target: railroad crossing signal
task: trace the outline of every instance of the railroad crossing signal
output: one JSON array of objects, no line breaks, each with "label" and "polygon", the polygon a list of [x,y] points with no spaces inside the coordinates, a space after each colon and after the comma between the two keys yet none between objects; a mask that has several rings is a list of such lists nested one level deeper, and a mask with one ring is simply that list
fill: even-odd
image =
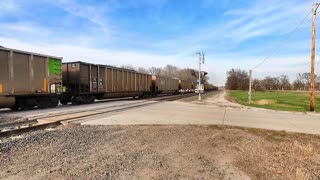
[{"label": "railroad crossing signal", "polygon": [[[199,74],[198,72],[199,78],[198,85],[200,88],[201,84],[201,64],[204,64],[205,60],[204,56],[205,56],[204,52],[200,52],[196,53],[199,55]],[[198,100],[201,101],[201,94],[199,90],[199,95]]]}]

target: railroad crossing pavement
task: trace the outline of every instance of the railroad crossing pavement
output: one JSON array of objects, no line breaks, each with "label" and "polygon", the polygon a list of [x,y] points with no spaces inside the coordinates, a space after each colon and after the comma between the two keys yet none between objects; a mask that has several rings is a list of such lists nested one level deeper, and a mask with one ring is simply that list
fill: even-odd
[{"label": "railroad crossing pavement", "polygon": [[[215,104],[199,104],[183,102],[165,102],[132,110],[93,119],[82,123],[82,124],[93,125],[154,125],[177,124],[209,125],[221,125],[221,124],[234,126],[258,128],[274,130],[284,130],[290,132],[295,132],[315,134],[320,134],[320,114],[310,114],[260,110],[248,108],[234,108],[219,106]],[[211,100],[218,97],[212,96]],[[208,102],[210,102],[210,98],[208,98]]]}]

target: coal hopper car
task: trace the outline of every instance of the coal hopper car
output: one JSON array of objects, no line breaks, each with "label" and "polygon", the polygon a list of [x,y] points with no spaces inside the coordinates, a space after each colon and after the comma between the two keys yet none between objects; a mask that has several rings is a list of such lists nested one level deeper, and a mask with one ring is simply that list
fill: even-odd
[{"label": "coal hopper car", "polygon": [[179,91],[179,80],[177,79],[163,76],[153,75],[152,78],[152,85],[151,90],[153,95],[156,96],[159,94],[177,94]]},{"label": "coal hopper car", "polygon": [[23,109],[31,109],[35,107],[41,108],[54,107],[58,105],[62,87],[61,66],[62,57],[57,57],[12,49],[0,47],[0,108]]},{"label": "coal hopper car", "polygon": [[211,84],[205,84],[204,86],[204,90],[207,91],[217,91],[218,89],[219,88]]},{"label": "coal hopper car", "polygon": [[61,96],[60,101],[62,104],[66,104],[70,102],[74,104],[92,103],[97,99],[102,99],[132,97],[141,97],[151,95],[151,82],[152,76],[148,74],[141,73],[131,70],[104,65],[100,65],[87,63],[83,62],[70,62],[62,64],[63,80],[63,84],[65,89],[65,93]]},{"label": "coal hopper car", "polygon": [[195,87],[196,87],[195,83],[190,80],[184,80],[180,79],[179,82],[179,90],[181,93],[194,92]]}]

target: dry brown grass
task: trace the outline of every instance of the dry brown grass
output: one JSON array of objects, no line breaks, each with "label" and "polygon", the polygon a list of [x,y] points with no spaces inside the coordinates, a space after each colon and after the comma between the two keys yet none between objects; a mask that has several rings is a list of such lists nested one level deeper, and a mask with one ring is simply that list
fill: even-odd
[{"label": "dry brown grass", "polygon": [[319,136],[302,134],[272,131],[253,129],[246,129],[247,132],[255,136],[262,138],[261,140],[255,143],[245,143],[243,139],[239,144],[240,149],[242,149],[242,153],[236,161],[236,166],[248,173],[253,179],[294,179],[298,180],[311,179],[320,179],[320,140]]},{"label": "dry brown grass", "polygon": [[320,136],[267,130],[242,128],[226,126],[181,125],[169,125],[149,126],[80,126],[45,132],[36,132],[28,138],[17,141],[13,140],[0,144],[0,179],[49,179],[53,177],[64,179],[101,179],[106,175],[112,174],[113,179],[244,179],[248,177],[252,179],[299,180],[320,179]]},{"label": "dry brown grass", "polygon": [[237,101],[237,99],[229,95],[230,91],[228,90],[226,90],[226,94],[224,98],[228,101],[230,102],[239,103],[239,101]]},{"label": "dry brown grass", "polygon": [[307,180],[311,179],[310,176],[305,172],[307,171],[300,168],[297,168],[295,178],[295,180]]},{"label": "dry brown grass", "polygon": [[276,103],[272,100],[269,100],[264,99],[260,100],[252,103],[260,105],[272,104]]}]

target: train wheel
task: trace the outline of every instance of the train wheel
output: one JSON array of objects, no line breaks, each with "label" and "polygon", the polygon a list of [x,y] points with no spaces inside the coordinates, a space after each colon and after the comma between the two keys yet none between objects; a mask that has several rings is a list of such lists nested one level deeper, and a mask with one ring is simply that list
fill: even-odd
[{"label": "train wheel", "polygon": [[72,99],[71,103],[72,101],[72,105],[78,105],[79,103],[74,99]]},{"label": "train wheel", "polygon": [[13,106],[15,107],[11,107],[10,109],[15,111],[19,109],[19,105],[18,107],[17,103]]},{"label": "train wheel", "polygon": [[23,110],[30,110],[34,108],[35,104],[34,105],[34,100],[32,99],[26,99],[19,101],[19,107]]},{"label": "train wheel", "polygon": [[72,105],[79,105],[74,101],[72,101]]},{"label": "train wheel", "polygon": [[38,102],[38,108],[43,109],[48,108],[50,103],[51,102],[45,101],[42,101]]},{"label": "train wheel", "polygon": [[90,97],[88,96],[83,96],[81,97],[82,101],[80,104],[89,104],[90,102]]},{"label": "train wheel", "polygon": [[72,98],[72,104],[75,105],[83,104],[83,102],[84,102],[82,97],[80,96],[76,96]]},{"label": "train wheel", "polygon": [[95,96],[90,96],[89,104],[90,103],[94,103],[95,101]]},{"label": "train wheel", "polygon": [[62,96],[60,99],[60,103],[63,105],[67,105],[70,101],[71,103],[72,97],[65,95],[67,96]]},{"label": "train wheel", "polygon": [[90,104],[94,102],[95,98],[95,96],[85,95],[83,96],[81,96],[81,100],[82,98],[81,102],[85,104]]},{"label": "train wheel", "polygon": [[66,105],[70,102],[65,100],[64,100],[60,100],[60,102],[62,105]]},{"label": "train wheel", "polygon": [[48,107],[50,108],[54,108],[58,106],[59,102],[58,98],[51,98],[51,100]]}]

